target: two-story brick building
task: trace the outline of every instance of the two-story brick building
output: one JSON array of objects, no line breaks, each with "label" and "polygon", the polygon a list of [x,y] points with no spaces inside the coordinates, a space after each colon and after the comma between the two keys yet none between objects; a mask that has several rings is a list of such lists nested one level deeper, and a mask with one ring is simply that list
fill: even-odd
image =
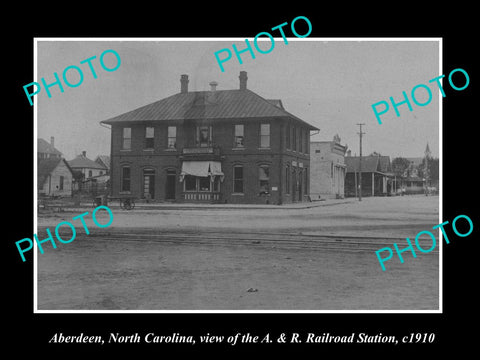
[{"label": "two-story brick building", "polygon": [[188,75],[180,75],[180,93],[101,122],[111,125],[111,191],[113,196],[131,196],[137,198],[147,198],[157,201],[241,203],[261,203],[280,204],[307,200],[309,185],[309,143],[310,131],[318,129],[285,110],[280,100],[267,100],[247,88],[247,73],[241,70],[239,90],[216,90],[217,83],[212,82],[210,91],[188,91]]}]

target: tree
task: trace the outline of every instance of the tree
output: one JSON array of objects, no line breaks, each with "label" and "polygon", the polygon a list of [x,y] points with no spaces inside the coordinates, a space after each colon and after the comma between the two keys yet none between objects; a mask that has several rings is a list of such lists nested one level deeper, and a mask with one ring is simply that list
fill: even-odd
[{"label": "tree", "polygon": [[410,161],[407,159],[402,157],[398,157],[394,159],[393,160],[391,164],[393,173],[397,176],[402,177],[408,176],[408,170],[410,166]]},{"label": "tree", "polygon": [[[428,180],[433,181],[431,180],[438,181],[439,179],[439,159],[437,158],[432,158],[428,157],[427,159],[427,163],[425,158],[423,159],[422,164],[419,165],[418,172],[419,177],[424,178],[428,178]],[[429,164],[428,165],[428,173],[425,172],[426,168],[426,164]]]}]

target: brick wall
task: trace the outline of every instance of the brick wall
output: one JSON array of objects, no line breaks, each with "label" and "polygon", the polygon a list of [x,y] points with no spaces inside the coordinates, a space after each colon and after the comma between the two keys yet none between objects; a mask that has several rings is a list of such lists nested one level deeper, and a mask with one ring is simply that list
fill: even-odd
[{"label": "brick wall", "polygon": [[[170,122],[116,125],[112,125],[112,166],[111,173],[112,195],[119,196],[121,187],[121,166],[129,166],[131,170],[131,186],[130,195],[137,198],[142,196],[143,182],[143,169],[150,168],[155,171],[155,200],[162,202],[165,198],[166,176],[167,170],[174,170],[177,176],[175,198],[180,201],[183,190],[183,183],[179,183],[178,176],[181,171],[183,147],[195,147],[196,125],[212,125],[213,143],[220,148],[220,161],[222,165],[222,170],[225,175],[224,180],[221,184],[222,202],[233,203],[266,203],[275,204],[292,202],[292,190],[287,193],[283,189],[285,178],[285,168],[287,164],[291,166],[292,162],[300,164],[309,171],[309,154],[285,149],[287,122],[282,119],[245,119],[231,120],[224,120],[182,121]],[[242,165],[244,169],[244,195],[233,194],[233,169],[234,165]],[[259,194],[260,189],[258,169],[260,165],[269,165],[270,175],[270,195]],[[262,123],[270,123],[270,147],[266,149],[260,148],[260,127]],[[234,148],[234,128],[236,124],[244,124],[244,148]],[[177,126],[177,149],[167,149],[167,126]],[[154,126],[154,148],[150,150],[145,150],[145,126]],[[123,127],[131,127],[131,150],[121,150],[122,144]],[[309,188],[308,178],[303,180],[301,201],[306,199],[305,188]],[[310,134],[304,126],[304,137]],[[302,125],[295,124],[300,129]],[[190,156],[191,161],[195,159]]]}]

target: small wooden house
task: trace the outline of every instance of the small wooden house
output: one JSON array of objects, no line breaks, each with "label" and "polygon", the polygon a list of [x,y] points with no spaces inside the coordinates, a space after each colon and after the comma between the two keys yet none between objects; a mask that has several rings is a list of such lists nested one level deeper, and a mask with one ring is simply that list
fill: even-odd
[{"label": "small wooden house", "polygon": [[65,159],[57,157],[51,157],[49,158],[38,159],[37,166],[37,187],[39,195],[52,196],[72,196],[72,184],[73,174],[72,170]]}]

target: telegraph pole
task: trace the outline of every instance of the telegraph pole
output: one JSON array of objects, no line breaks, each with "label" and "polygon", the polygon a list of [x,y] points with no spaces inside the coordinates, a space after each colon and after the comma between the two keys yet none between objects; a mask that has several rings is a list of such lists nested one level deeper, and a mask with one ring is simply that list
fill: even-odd
[{"label": "telegraph pole", "polygon": [[363,123],[358,123],[360,130],[358,134],[359,134],[360,138],[360,149],[359,168],[359,201],[363,200],[362,199],[362,135],[366,133],[362,132],[362,125],[366,125]]}]

